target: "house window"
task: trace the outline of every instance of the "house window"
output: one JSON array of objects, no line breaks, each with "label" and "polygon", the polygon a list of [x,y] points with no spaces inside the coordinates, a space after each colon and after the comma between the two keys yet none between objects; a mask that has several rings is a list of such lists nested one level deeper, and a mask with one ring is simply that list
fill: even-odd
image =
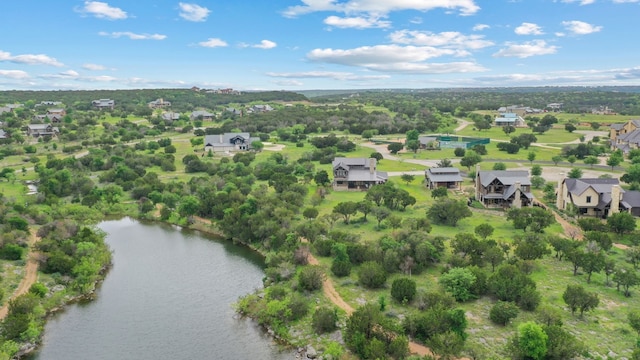
[{"label": "house window", "polygon": [[587,196],[586,199],[586,203],[591,203],[592,199],[592,198],[591,196]]}]

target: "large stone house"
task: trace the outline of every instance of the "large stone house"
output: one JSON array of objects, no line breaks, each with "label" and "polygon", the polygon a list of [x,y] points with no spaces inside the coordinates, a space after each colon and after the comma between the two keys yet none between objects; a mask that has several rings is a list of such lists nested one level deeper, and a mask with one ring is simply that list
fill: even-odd
[{"label": "large stone house", "polygon": [[434,168],[430,168],[425,171],[426,184],[429,189],[434,189],[440,187],[444,187],[448,189],[454,189],[461,190],[463,180],[460,174],[460,170],[458,168],[450,167],[438,167]]},{"label": "large stone house", "polygon": [[95,108],[100,110],[107,109],[113,110],[115,106],[115,101],[110,99],[101,99],[97,100],[93,100],[91,105]]},{"label": "large stone house", "polygon": [[148,103],[148,107],[152,109],[162,108],[166,108],[171,106],[171,102],[169,101],[164,100],[163,98],[158,98],[160,99],[157,99]]},{"label": "large stone house", "polygon": [[225,134],[213,135],[206,135],[204,141],[204,148],[205,152],[211,151],[216,152],[222,152],[245,151],[251,150],[252,148],[251,144],[256,141],[260,141],[259,137],[251,137],[249,133],[223,133]]},{"label": "large stone house", "polygon": [[525,121],[522,116],[515,113],[502,113],[494,119],[494,124],[497,126],[506,126],[508,125],[516,127],[522,127],[526,126]]},{"label": "large stone house", "polygon": [[619,179],[601,178],[590,178],[576,179],[566,178],[558,184],[556,205],[559,210],[566,210],[572,206],[576,208],[577,213],[581,216],[589,216],[602,218],[606,218],[608,215],[622,211],[626,211],[636,216],[640,216],[640,192],[636,191],[626,191],[620,187]]},{"label": "large stone house", "polygon": [[480,171],[479,167],[476,167],[475,188],[475,199],[488,207],[509,208],[520,208],[524,206],[531,206],[533,201],[533,196],[531,192],[531,183],[528,171],[524,170]]},{"label": "large stone house", "polygon": [[625,123],[618,123],[610,125],[610,138],[611,150],[616,150],[620,149],[625,154],[631,150],[640,148],[640,119],[634,119],[636,120],[631,120]]},{"label": "large stone house", "polygon": [[378,171],[376,167],[377,163],[376,158],[354,158],[336,157],[333,161],[333,188],[336,190],[366,190],[375,185],[384,183],[388,180],[388,176],[386,172]]},{"label": "large stone house", "polygon": [[27,126],[27,135],[30,136],[36,137],[49,135],[50,136],[54,136],[58,134],[60,130],[56,127],[54,127],[50,124],[31,124]]}]

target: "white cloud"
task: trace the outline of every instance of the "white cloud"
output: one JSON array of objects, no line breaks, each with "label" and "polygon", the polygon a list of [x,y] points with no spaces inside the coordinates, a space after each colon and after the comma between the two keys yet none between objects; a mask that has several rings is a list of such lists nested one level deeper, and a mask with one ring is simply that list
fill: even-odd
[{"label": "white cloud", "polygon": [[206,41],[200,42],[198,44],[199,46],[212,48],[219,47],[225,47],[229,45],[224,41],[218,38],[210,38]]},{"label": "white cloud", "polygon": [[395,45],[386,45],[366,46],[358,48],[345,50],[339,49],[315,49],[308,53],[307,57],[312,61],[362,67],[368,70],[413,73],[435,73],[481,71],[486,70],[473,62],[440,63],[440,64],[424,63],[429,59],[442,56],[458,56],[467,52],[454,49],[448,49],[425,46],[403,46]]},{"label": "white cloud", "polygon": [[52,79],[74,79],[79,77],[80,75],[79,73],[73,70],[68,70],[55,74],[50,74],[40,75],[39,77],[43,78]]},{"label": "white cloud", "polygon": [[102,65],[97,64],[87,63],[82,66],[84,69],[92,71],[97,71],[106,70],[106,67]]},{"label": "white cloud", "polygon": [[[570,3],[579,2],[581,6],[583,5],[587,5],[595,3],[595,0],[563,0],[560,2],[566,3]],[[615,0],[614,1],[615,3]]]},{"label": "white cloud", "polygon": [[275,84],[279,86],[293,86],[298,87],[304,85],[304,83],[300,81],[296,80],[280,80],[282,81],[278,81],[272,82]]},{"label": "white cloud", "polygon": [[266,50],[275,48],[275,47],[279,45],[270,40],[263,40],[258,44],[249,45],[247,44],[242,44],[239,46],[246,47],[250,47],[258,49],[264,49]]},{"label": "white cloud", "polygon": [[467,35],[457,32],[449,32],[433,33],[425,31],[400,30],[390,34],[390,39],[395,43],[422,46],[438,46],[448,48],[471,49],[479,49],[494,45],[491,41],[485,40],[483,35]]},{"label": "white cloud", "polygon": [[562,24],[566,29],[568,31],[575,35],[585,35],[601,31],[603,27],[601,26],[595,26],[591,24],[584,22],[575,20],[573,21],[563,21]]},{"label": "white cloud", "polygon": [[477,24],[471,29],[474,31],[481,31],[490,28],[490,26],[486,24]]},{"label": "white cloud", "polygon": [[301,0],[303,4],[289,7],[282,14],[287,17],[294,17],[305,14],[322,11],[331,11],[348,14],[366,13],[371,14],[384,15],[396,11],[404,11],[408,10],[425,11],[441,8],[448,10],[458,10],[461,15],[472,15],[481,9],[473,0],[371,0],[350,0],[339,3],[335,0]]},{"label": "white cloud", "polygon": [[8,78],[13,79],[25,79],[29,78],[29,76],[27,72],[20,70],[0,70],[0,77]]},{"label": "white cloud", "polygon": [[391,26],[391,22],[372,17],[364,18],[366,17],[347,17],[329,16],[323,22],[328,25],[339,28],[354,28],[358,29],[377,28],[388,28]]},{"label": "white cloud", "polygon": [[409,22],[413,24],[421,24],[423,23],[423,19],[419,17],[415,17],[409,20]]},{"label": "white cloud", "polygon": [[532,23],[523,22],[521,25],[515,28],[514,32],[519,35],[542,35],[543,33],[541,27],[536,24]]},{"label": "white cloud", "polygon": [[128,16],[126,12],[119,8],[110,6],[107,2],[91,1],[84,1],[84,7],[77,10],[78,12],[90,14],[98,18],[106,19],[111,20],[120,20],[128,18]]},{"label": "white cloud", "polygon": [[616,4],[625,3],[635,3],[640,2],[640,0],[613,0],[613,3],[618,3]]},{"label": "white cloud", "polygon": [[81,80],[84,80],[90,82],[114,82],[118,80],[118,78],[111,76],[103,75],[99,75],[101,76],[93,76],[85,77]]},{"label": "white cloud", "polygon": [[543,40],[534,40],[534,41],[522,43],[523,44],[508,43],[506,48],[500,50],[496,53],[492,55],[495,57],[514,57],[525,58],[533,56],[553,54],[557,52],[558,47],[549,45]]},{"label": "white cloud", "polygon": [[206,20],[210,12],[208,8],[200,6],[196,4],[190,3],[183,3],[179,3],[180,11],[179,15],[184,19],[190,21],[197,22],[201,22]]},{"label": "white cloud", "polygon": [[106,36],[114,38],[127,37],[132,40],[163,40],[167,38],[167,35],[157,34],[139,34],[131,32],[110,32],[112,33],[104,32],[97,33],[101,36]]},{"label": "white cloud", "polygon": [[12,56],[11,53],[2,51],[0,49],[0,62],[4,61],[21,64],[34,65],[47,65],[59,67],[65,66],[56,59],[43,54],[25,54]]},{"label": "white cloud", "polygon": [[348,72],[315,71],[310,71],[308,72],[284,73],[270,72],[266,74],[267,76],[274,77],[294,79],[317,78],[327,78],[337,80],[357,81],[366,80],[376,80],[387,79],[391,77],[388,75],[359,75]]}]

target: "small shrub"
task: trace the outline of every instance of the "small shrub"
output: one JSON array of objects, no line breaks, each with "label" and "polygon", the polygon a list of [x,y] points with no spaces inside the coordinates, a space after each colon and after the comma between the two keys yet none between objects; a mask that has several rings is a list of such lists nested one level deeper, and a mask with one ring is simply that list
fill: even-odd
[{"label": "small shrub", "polygon": [[391,294],[394,299],[399,302],[411,302],[416,294],[416,283],[414,280],[407,278],[401,278],[393,281],[391,290]]},{"label": "small shrub", "polygon": [[519,311],[517,306],[512,302],[507,302],[499,301],[491,308],[489,316],[490,320],[496,324],[506,326],[513,318],[517,317]]},{"label": "small shrub", "polygon": [[337,313],[334,308],[324,307],[319,307],[314,313],[312,317],[312,324],[314,329],[316,333],[321,334],[333,331],[337,329],[336,323],[338,319]]}]

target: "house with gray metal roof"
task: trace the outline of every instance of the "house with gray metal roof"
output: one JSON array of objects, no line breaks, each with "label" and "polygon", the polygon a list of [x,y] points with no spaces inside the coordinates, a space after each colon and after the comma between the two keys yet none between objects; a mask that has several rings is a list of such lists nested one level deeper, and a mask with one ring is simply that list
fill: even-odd
[{"label": "house with gray metal roof", "polygon": [[56,127],[54,127],[50,124],[28,124],[27,127],[27,135],[35,137],[44,136],[54,136],[59,133],[59,129]]},{"label": "house with gray metal roof", "polygon": [[249,133],[223,133],[225,134],[213,135],[206,135],[204,141],[204,148],[205,152],[211,151],[216,152],[224,152],[247,151],[252,149],[251,144],[256,141],[260,141],[260,137],[251,137]]},{"label": "house with gray metal roof", "polygon": [[215,114],[202,110],[196,110],[198,111],[193,111],[190,116],[191,121],[192,120],[212,120],[215,116]]},{"label": "house with gray metal roof", "polygon": [[611,150],[616,150],[620,149],[625,154],[631,150],[640,148],[640,119],[635,119],[624,123],[611,124],[610,129],[610,138]]},{"label": "house with gray metal roof", "polygon": [[101,110],[104,109],[108,109],[113,110],[115,106],[115,101],[110,99],[97,99],[99,100],[94,100],[92,101],[92,105],[93,107]]},{"label": "house with gray metal roof", "polygon": [[509,208],[519,208],[523,206],[532,206],[533,196],[531,192],[531,183],[528,171],[524,170],[502,170],[482,171],[477,165],[476,169],[475,186],[475,199],[488,207]]},{"label": "house with gray metal roof", "polygon": [[155,100],[148,103],[148,107],[152,109],[160,108],[164,108],[172,106],[170,101],[167,101],[162,98],[159,98]]},{"label": "house with gray metal roof", "polygon": [[377,170],[377,160],[374,158],[357,158],[335,157],[332,163],[333,167],[333,188],[336,190],[361,190],[365,191],[375,185],[385,183],[388,179],[388,173]]},{"label": "house with gray metal roof", "polygon": [[640,216],[640,191],[627,191],[621,188],[618,179],[608,178],[588,178],[576,179],[566,178],[558,184],[556,204],[559,210],[566,210],[571,207],[575,207],[579,216],[590,216],[602,218],[606,218],[608,215],[622,211],[626,211],[636,216]]},{"label": "house with gray metal roof", "polygon": [[426,184],[429,189],[434,189],[440,187],[444,187],[448,189],[454,189],[461,190],[463,180],[459,169],[454,167],[437,167],[433,168],[430,168],[425,171]]},{"label": "house with gray metal roof", "polygon": [[525,120],[519,115],[515,113],[502,113],[494,119],[494,124],[497,126],[506,126],[508,125],[516,127],[522,127],[526,126]]}]

